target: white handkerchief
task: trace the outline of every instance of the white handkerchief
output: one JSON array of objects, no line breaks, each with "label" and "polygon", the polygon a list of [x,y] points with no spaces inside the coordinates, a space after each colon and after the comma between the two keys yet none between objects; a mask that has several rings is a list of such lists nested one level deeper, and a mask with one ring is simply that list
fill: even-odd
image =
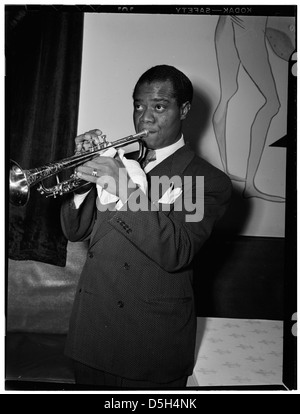
[{"label": "white handkerchief", "polygon": [[[128,160],[124,155],[124,150],[120,149],[117,151],[115,148],[111,147],[104,154],[100,154],[109,157],[115,157],[117,152],[126,169],[131,180],[140,187],[142,191],[146,194],[147,190],[147,182],[146,175],[143,170],[140,166],[138,162],[134,160]],[[99,185],[97,183],[97,188],[98,196],[100,201],[102,205],[109,204],[114,202],[118,202],[117,209],[121,208],[123,204],[121,202],[117,196],[112,194],[108,192]]]},{"label": "white handkerchief", "polygon": [[118,152],[121,159],[123,163],[127,170],[129,176],[134,183],[140,187],[144,194],[146,194],[148,185],[146,175],[144,171],[136,160],[129,160],[124,156],[124,152],[123,150],[119,150]]},{"label": "white handkerchief", "polygon": [[173,189],[171,186],[163,195],[158,201],[158,203],[167,204],[173,204],[176,200],[182,193],[182,189],[178,187]]},{"label": "white handkerchief", "polygon": [[[106,191],[103,187],[98,184],[97,185],[97,191],[100,202],[104,205],[119,201],[118,200],[118,197]],[[115,157],[117,151],[115,148],[111,147],[99,156],[103,155],[107,157]]]}]

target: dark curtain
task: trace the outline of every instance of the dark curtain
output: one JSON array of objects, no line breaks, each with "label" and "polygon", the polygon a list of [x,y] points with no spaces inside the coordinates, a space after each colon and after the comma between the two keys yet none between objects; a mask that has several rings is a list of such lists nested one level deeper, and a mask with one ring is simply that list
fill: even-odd
[{"label": "dark curtain", "polygon": [[[43,10],[42,5],[38,11],[28,11],[26,7],[7,7],[5,11],[6,35],[5,41],[6,63],[5,103],[6,133],[6,151],[9,153],[7,159],[14,159],[24,170],[42,166],[47,163],[60,160],[71,155],[74,150],[74,139],[77,129],[82,52],[83,24],[83,12],[62,12]],[[62,233],[59,216],[62,197],[55,198],[46,198],[38,193],[33,185],[29,201],[25,207],[15,207],[9,204],[8,257],[15,260],[34,260],[65,267],[67,241]],[[48,179],[47,185],[53,185],[55,177]]]}]

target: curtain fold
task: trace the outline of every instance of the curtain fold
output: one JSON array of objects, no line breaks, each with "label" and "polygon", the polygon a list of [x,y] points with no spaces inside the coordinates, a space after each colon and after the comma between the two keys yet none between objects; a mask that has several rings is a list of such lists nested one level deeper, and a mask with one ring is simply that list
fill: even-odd
[{"label": "curtain fold", "polygon": [[[17,162],[23,169],[31,169],[70,156],[74,149],[74,138],[77,133],[77,127],[80,85],[83,31],[83,20],[84,16],[82,12],[69,12],[43,11],[42,7],[37,11],[28,11],[22,7],[10,9],[6,7],[6,81],[5,85],[6,145],[10,158]],[[62,232],[59,217],[62,198],[46,198],[38,193],[35,186],[31,188],[29,203],[23,207],[9,206],[8,257],[15,260],[33,260],[65,267],[67,241]],[[55,177],[47,179],[47,185],[54,185]]]}]

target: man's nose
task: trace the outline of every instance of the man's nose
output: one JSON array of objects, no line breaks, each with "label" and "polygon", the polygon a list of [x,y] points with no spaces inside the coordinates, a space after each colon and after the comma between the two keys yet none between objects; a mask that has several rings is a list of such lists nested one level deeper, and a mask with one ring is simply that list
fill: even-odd
[{"label": "man's nose", "polygon": [[140,119],[143,123],[152,122],[154,122],[154,117],[153,112],[151,108],[146,108],[143,112]]}]

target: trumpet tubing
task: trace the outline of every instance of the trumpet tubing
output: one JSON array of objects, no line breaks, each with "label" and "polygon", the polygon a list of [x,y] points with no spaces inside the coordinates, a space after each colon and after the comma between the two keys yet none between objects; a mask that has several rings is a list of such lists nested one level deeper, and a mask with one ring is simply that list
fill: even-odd
[{"label": "trumpet tubing", "polygon": [[[60,172],[69,168],[73,168],[86,162],[100,155],[104,151],[112,147],[119,148],[138,141],[148,135],[148,130],[143,130],[142,132],[124,137],[109,144],[105,143],[100,144],[81,154],[69,157],[56,162],[46,164],[41,167],[28,170],[24,170],[13,160],[10,161],[10,177],[9,196],[11,204],[18,206],[24,206],[28,202],[30,195],[30,189],[34,184],[41,183],[37,190],[42,194],[46,194],[47,197],[61,195],[71,192],[87,184],[87,182],[78,178],[75,174],[71,175],[69,180],[61,182],[57,179],[57,185],[50,188],[45,187],[42,181],[49,177],[59,174]],[[140,145],[140,154],[143,152]]]}]

